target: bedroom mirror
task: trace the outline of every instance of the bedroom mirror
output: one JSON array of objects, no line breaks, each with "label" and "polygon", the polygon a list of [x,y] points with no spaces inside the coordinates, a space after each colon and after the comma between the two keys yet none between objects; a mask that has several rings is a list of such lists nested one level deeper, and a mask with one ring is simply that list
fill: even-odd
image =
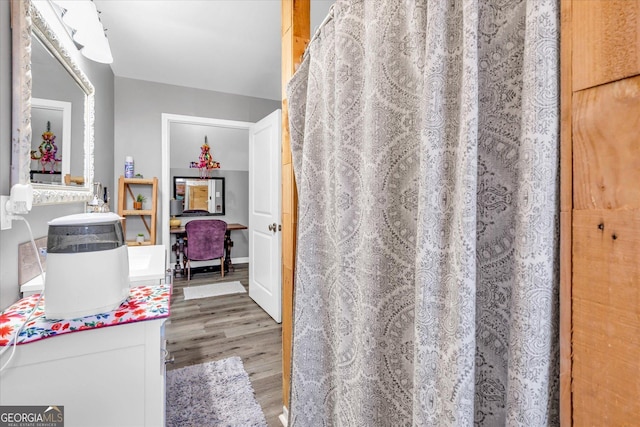
[{"label": "bedroom mirror", "polygon": [[63,37],[69,38],[58,18],[58,12],[50,2],[33,2],[26,0],[12,0],[13,80],[13,114],[11,184],[31,182],[34,190],[34,205],[90,201],[93,177],[94,87],[62,42]]},{"label": "bedroom mirror", "polygon": [[183,215],[188,216],[190,211],[198,211],[202,213],[206,211],[208,215],[225,215],[225,184],[224,177],[199,178],[195,177],[177,176],[174,179],[174,199],[183,201]]}]

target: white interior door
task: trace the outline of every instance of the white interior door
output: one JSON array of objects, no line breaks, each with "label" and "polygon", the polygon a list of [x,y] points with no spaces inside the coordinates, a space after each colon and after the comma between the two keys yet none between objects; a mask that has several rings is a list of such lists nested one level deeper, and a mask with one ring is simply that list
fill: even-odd
[{"label": "white interior door", "polygon": [[281,164],[281,110],[277,110],[251,127],[249,139],[249,277],[249,295],[258,304],[277,322],[281,323]]}]

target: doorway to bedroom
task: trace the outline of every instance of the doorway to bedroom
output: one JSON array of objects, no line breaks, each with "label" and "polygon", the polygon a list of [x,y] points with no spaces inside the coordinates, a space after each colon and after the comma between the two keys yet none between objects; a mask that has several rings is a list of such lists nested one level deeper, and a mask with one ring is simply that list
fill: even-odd
[{"label": "doorway to bedroom", "polygon": [[[210,172],[209,176],[224,178],[224,209],[216,215],[215,211],[205,216],[180,217],[182,229],[187,222],[204,218],[221,219],[230,224],[247,225],[248,229],[231,231],[231,266],[223,278],[218,270],[211,271],[220,265],[215,259],[202,269],[193,269],[190,282],[184,274],[174,276],[171,313],[166,329],[167,348],[173,361],[167,368],[169,370],[235,356],[241,357],[269,425],[275,425],[282,410],[282,349],[281,326],[251,296],[251,279],[256,276],[255,269],[260,273],[273,268],[280,269],[280,247],[277,248],[278,260],[272,261],[263,256],[264,239],[280,234],[272,224],[280,220],[256,221],[251,211],[268,212],[271,205],[280,207],[279,181],[277,194],[260,188],[257,198],[251,198],[252,182],[264,182],[269,180],[260,167],[273,153],[274,149],[261,145],[256,150],[251,144],[269,141],[269,126],[258,126],[262,121],[255,123],[163,114],[162,119],[163,156],[161,192],[162,235],[168,249],[167,258],[172,268],[178,269],[182,263],[178,261],[176,246],[178,233],[170,227],[171,202],[180,196],[174,183],[176,177],[200,178],[198,168],[189,167],[197,161],[206,137],[213,159],[221,165]],[[232,294],[190,299],[185,296],[185,289],[239,282],[243,289]],[[280,142],[278,133],[276,147],[278,174],[280,161]],[[256,237],[251,235],[253,225],[262,232]],[[271,119],[279,131],[280,115]],[[196,263],[191,263],[197,267],[204,267]],[[251,254],[254,247],[259,249]]]}]

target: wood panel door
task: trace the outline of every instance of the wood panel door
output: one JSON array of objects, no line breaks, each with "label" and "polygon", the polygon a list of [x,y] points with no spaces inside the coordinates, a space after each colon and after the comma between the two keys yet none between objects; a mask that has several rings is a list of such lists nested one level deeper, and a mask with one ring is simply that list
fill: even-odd
[{"label": "wood panel door", "polygon": [[[564,249],[569,239],[571,251],[563,250],[563,282],[561,288],[562,312],[571,316],[561,318],[563,334],[562,359],[565,367],[571,366],[570,394],[567,394],[566,376],[562,400],[563,424],[609,426],[637,425],[640,415],[640,0],[565,0],[562,9],[562,54],[563,234]],[[569,227],[566,218],[572,218]]]}]

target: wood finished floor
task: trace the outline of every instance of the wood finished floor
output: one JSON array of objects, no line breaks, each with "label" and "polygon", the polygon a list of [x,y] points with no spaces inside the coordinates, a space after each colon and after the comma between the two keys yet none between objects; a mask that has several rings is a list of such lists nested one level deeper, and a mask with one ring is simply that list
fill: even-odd
[{"label": "wood finished floor", "polygon": [[[184,301],[183,288],[188,285],[186,278],[174,278],[170,317],[165,329],[168,349],[175,362],[166,366],[168,370],[201,363],[237,356],[241,357],[245,368],[248,373],[258,401],[264,411],[269,427],[282,427],[278,417],[282,411],[282,356],[281,327],[245,293]],[[206,272],[193,275],[189,286],[194,286],[220,282],[239,281],[248,290],[248,264],[240,264],[222,278],[219,272]]]}]

